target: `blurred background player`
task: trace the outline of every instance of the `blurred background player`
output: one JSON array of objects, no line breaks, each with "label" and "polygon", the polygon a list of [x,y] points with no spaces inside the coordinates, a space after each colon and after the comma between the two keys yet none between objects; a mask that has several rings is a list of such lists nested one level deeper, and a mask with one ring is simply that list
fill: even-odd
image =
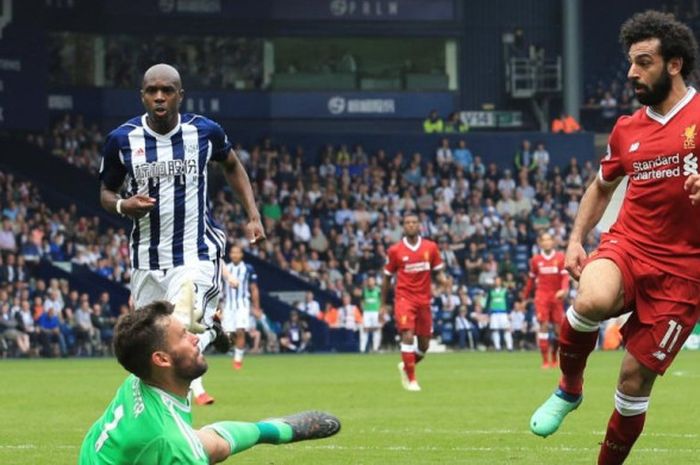
[{"label": "blurred background player", "polygon": [[488,291],[486,308],[488,309],[489,319],[489,326],[492,342],[495,350],[498,351],[502,350],[501,337],[503,337],[507,351],[513,351],[513,343],[511,323],[509,315],[510,311],[508,299],[508,291],[503,285],[503,279],[498,275],[494,280],[494,286]]},{"label": "blurred background player", "polygon": [[[446,279],[442,271],[444,267],[437,244],[419,235],[420,225],[417,214],[407,213],[403,219],[403,237],[401,241],[391,246],[387,252],[387,263],[384,268],[385,277],[382,283],[381,302],[386,305],[392,277],[397,276],[394,295],[394,312],[397,328],[401,336],[401,360],[399,367],[403,387],[410,391],[421,391],[420,386],[416,380],[415,367],[424,357],[429,347],[429,342],[432,335],[432,316],[430,307],[431,295],[431,276],[434,276],[439,286],[445,286]],[[417,337],[417,346],[413,337]]]},{"label": "blurred background player", "polygon": [[250,326],[251,302],[254,309],[259,308],[259,292],[257,284],[257,275],[253,267],[243,261],[243,249],[236,245],[231,247],[229,254],[230,263],[225,264],[222,271],[225,285],[224,302],[222,317],[222,328],[235,342],[233,365],[233,369],[240,370],[242,366],[246,343],[246,332]]},{"label": "blurred background player", "polygon": [[281,444],[331,436],[340,431],[340,422],[336,417],[322,412],[302,412],[294,415],[252,423],[229,421],[216,422],[197,430],[193,429],[189,390],[191,381],[207,372],[208,365],[198,345],[197,336],[189,331],[173,314],[173,305],[166,301],[157,301],[121,317],[116,327],[114,340],[115,354],[120,364],[131,373],[122,384],[104,413],[91,427],[83,440],[78,461],[79,465],[96,465],[108,463],[115,465],[146,464],[172,465],[179,464],[199,464],[206,465],[220,462],[257,444]]},{"label": "blurred background player", "polygon": [[565,268],[565,254],[555,250],[555,241],[551,234],[544,232],[539,235],[538,244],[542,253],[536,255],[530,260],[529,277],[523,295],[523,299],[528,299],[534,287],[535,291],[534,301],[536,316],[539,326],[537,337],[538,344],[542,357],[542,368],[554,368],[558,366],[558,345],[560,328],[564,315],[563,302],[568,293],[570,280],[569,275]]},{"label": "blurred background player", "polygon": [[375,352],[379,351],[382,340],[382,327],[384,319],[381,302],[381,290],[377,285],[375,276],[368,277],[366,286],[362,289],[362,323],[360,329],[360,352],[364,352],[369,350],[368,345],[369,336],[371,335],[372,341],[372,350]]},{"label": "blurred background player", "polygon": [[[242,204],[248,218],[247,231],[250,242],[257,243],[265,238],[248,176],[222,128],[215,122],[197,114],[179,114],[184,92],[178,71],[168,64],[158,64],[148,68],[143,77],[141,97],[146,113],[131,119],[107,135],[102,154],[100,201],[107,211],[132,218],[133,224],[130,246],[132,271],[131,290],[135,309],[160,298],[176,303],[184,286],[194,283],[196,313],[204,313],[204,324],[211,324],[220,296],[220,261],[225,243],[225,232],[215,223],[208,206],[207,189],[207,163],[213,160],[221,163],[226,179]],[[215,400],[205,392],[201,380],[197,379],[192,385],[198,404],[210,404]],[[203,327],[194,321],[183,321],[191,330],[202,331]],[[119,195],[127,175],[129,179],[126,199]],[[199,339],[204,348],[208,342],[206,335]]]},{"label": "blurred background player", "polygon": [[[557,431],[567,414],[579,407],[583,399],[583,375],[587,359],[597,343],[600,321],[632,311],[622,330],[625,348],[615,395],[615,408],[609,420],[598,458],[598,465],[617,465],[623,463],[643,429],[652,389],[656,378],[667,370],[697,323],[700,310],[700,178],[697,171],[696,142],[700,97],[685,81],[694,69],[698,47],[692,31],[672,15],[655,11],[635,14],[621,26],[620,39],[630,63],[627,76],[642,107],[633,114],[619,118],[610,136],[607,156],[602,160],[598,177],[586,190],[569,240],[565,266],[580,283],[576,299],[563,321],[560,339],[560,364],[562,375],[558,388],[533,414],[529,425],[534,434],[545,437]],[[582,245],[588,233],[600,220],[615,188],[626,174],[629,178],[622,208],[609,233],[603,234],[598,249],[588,257]]]}]

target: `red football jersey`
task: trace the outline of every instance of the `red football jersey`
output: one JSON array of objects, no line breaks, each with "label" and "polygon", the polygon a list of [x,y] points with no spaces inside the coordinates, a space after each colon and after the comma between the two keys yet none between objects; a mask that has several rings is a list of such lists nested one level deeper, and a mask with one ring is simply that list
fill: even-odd
[{"label": "red football jersey", "polygon": [[431,297],[431,271],[439,270],[444,266],[437,246],[434,242],[419,236],[418,241],[414,246],[410,245],[405,237],[399,242],[389,248],[387,254],[387,263],[384,268],[385,274],[390,276],[396,274],[395,298],[402,298],[422,304],[430,303]]},{"label": "red football jersey", "polygon": [[620,213],[609,234],[603,236],[601,240],[624,242],[629,244],[639,258],[667,273],[700,282],[700,206],[693,207],[683,187],[685,181],[689,175],[698,173],[698,157],[694,152],[700,150],[696,147],[700,118],[700,99],[693,88],[689,88],[687,94],[663,117],[648,107],[643,107],[632,115],[619,118],[610,136],[607,156],[601,162],[598,179],[604,184],[613,182],[620,176],[629,175],[628,185]]},{"label": "red football jersey", "polygon": [[535,294],[535,299],[542,298],[551,298],[560,290],[569,288],[569,277],[568,273],[565,269],[565,256],[563,252],[553,251],[548,256],[543,253],[533,256],[530,261],[529,272],[529,278],[525,292],[526,297],[530,294],[532,286],[536,285]]}]

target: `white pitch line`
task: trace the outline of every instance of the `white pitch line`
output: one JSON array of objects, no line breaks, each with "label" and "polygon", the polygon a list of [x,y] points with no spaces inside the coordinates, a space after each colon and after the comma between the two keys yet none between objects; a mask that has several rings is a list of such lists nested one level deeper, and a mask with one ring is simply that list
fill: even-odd
[{"label": "white pitch line", "polygon": [[[402,446],[353,446],[331,445],[306,445],[302,448],[310,450],[331,450],[354,451],[394,451],[417,452],[438,452],[440,451],[461,452],[538,452],[544,450],[554,452],[565,452],[570,453],[591,452],[598,451],[600,447],[511,447],[507,446],[495,447],[447,447],[425,446],[418,447]],[[700,449],[684,448],[635,448],[634,452],[653,453],[690,453],[695,454],[700,452]]]},{"label": "white pitch line", "polygon": [[[528,430],[503,429],[485,430],[471,430],[449,429],[418,428],[414,429],[409,428],[397,429],[387,429],[372,428],[361,430],[353,430],[359,434],[453,434],[470,436],[489,435],[534,435]],[[679,438],[692,439],[700,437],[700,434],[690,433],[664,433],[650,432],[641,434],[644,436],[663,438]],[[557,436],[568,436],[579,435],[582,433],[576,432],[557,432]],[[605,431],[591,431],[587,433],[596,436],[601,436],[605,434]]]},{"label": "white pitch line", "polygon": [[0,449],[12,449],[16,450],[27,449],[75,449],[79,447],[76,445],[44,445],[26,444],[22,444],[8,445],[0,444]]}]

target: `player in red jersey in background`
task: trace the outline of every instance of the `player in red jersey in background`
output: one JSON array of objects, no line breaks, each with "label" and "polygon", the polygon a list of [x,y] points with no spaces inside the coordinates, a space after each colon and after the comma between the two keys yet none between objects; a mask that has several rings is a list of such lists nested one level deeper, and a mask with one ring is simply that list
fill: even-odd
[{"label": "player in red jersey in background", "polygon": [[[424,357],[428,349],[432,331],[432,318],[430,306],[431,294],[431,279],[432,275],[441,286],[445,285],[446,279],[442,271],[444,267],[437,244],[419,235],[420,225],[417,215],[409,213],[404,216],[403,222],[404,236],[401,241],[391,246],[388,250],[381,292],[381,304],[387,306],[387,298],[391,284],[391,276],[396,276],[394,315],[398,331],[401,335],[401,350],[402,362],[398,363],[403,387],[410,391],[421,391],[415,375],[415,367]],[[417,348],[414,339],[415,335],[417,339]],[[386,307],[381,310],[386,314]]]},{"label": "player in red jersey in background", "polygon": [[[582,400],[584,367],[598,337],[599,322],[628,310],[633,312],[622,330],[626,350],[619,374],[614,408],[598,457],[598,465],[615,465],[623,463],[643,429],[650,396],[655,379],[666,371],[697,322],[700,311],[700,179],[696,155],[700,122],[700,97],[685,82],[696,62],[697,44],[692,31],[669,14],[649,11],[635,15],[622,25],[620,38],[630,61],[628,77],[643,107],[630,116],[621,116],[610,135],[608,155],[601,163],[598,179],[586,189],[570,236],[565,266],[580,283],[574,305],[568,310],[560,333],[560,364],[562,375],[557,391],[532,415],[530,426],[535,435],[546,436],[555,432],[567,414],[579,406]],[[588,233],[599,221],[617,184],[626,174],[630,177],[619,217],[608,233],[603,235],[598,250],[588,257],[581,244]]]},{"label": "player in red jersey in background", "polygon": [[[524,300],[528,298],[535,287],[534,305],[539,326],[537,338],[543,361],[542,368],[557,367],[558,340],[561,324],[564,316],[563,301],[568,293],[570,280],[564,264],[566,255],[554,248],[555,242],[551,234],[544,232],[539,235],[538,244],[542,252],[531,258],[529,269],[529,277],[523,295]],[[550,328],[553,336],[550,345]]]}]

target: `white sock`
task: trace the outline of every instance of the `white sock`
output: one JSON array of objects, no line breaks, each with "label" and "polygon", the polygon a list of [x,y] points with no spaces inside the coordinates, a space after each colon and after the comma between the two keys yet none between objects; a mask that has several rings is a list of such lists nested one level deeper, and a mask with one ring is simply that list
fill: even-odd
[{"label": "white sock", "polygon": [[362,353],[366,351],[367,347],[368,338],[368,334],[367,330],[363,327],[361,327],[360,330],[360,340],[359,351]]},{"label": "white sock", "polygon": [[205,391],[203,385],[203,379],[204,378],[200,377],[195,379],[191,382],[190,389],[192,390],[194,397],[198,397],[200,395],[205,393]]},{"label": "white sock", "polygon": [[600,327],[600,323],[589,319],[576,312],[572,304],[566,312],[566,316],[572,328],[577,331],[582,332],[593,332],[598,331]]},{"label": "white sock", "polygon": [[238,362],[242,362],[244,356],[245,350],[243,349],[235,348],[234,353],[234,361]]},{"label": "white sock", "polygon": [[491,337],[495,350],[500,351],[501,349],[501,342],[500,337],[499,330],[492,330],[491,333]]},{"label": "white sock", "polygon": [[214,330],[212,329],[204,332],[198,335],[198,344],[199,350],[203,352],[213,340],[216,334]]},{"label": "white sock", "polygon": [[382,334],[381,329],[377,329],[372,332],[372,341],[373,349],[375,352],[379,351],[379,350],[381,346]]},{"label": "white sock", "polygon": [[512,351],[513,349],[513,342],[512,333],[509,331],[504,331],[504,335],[505,343],[507,350]]}]

